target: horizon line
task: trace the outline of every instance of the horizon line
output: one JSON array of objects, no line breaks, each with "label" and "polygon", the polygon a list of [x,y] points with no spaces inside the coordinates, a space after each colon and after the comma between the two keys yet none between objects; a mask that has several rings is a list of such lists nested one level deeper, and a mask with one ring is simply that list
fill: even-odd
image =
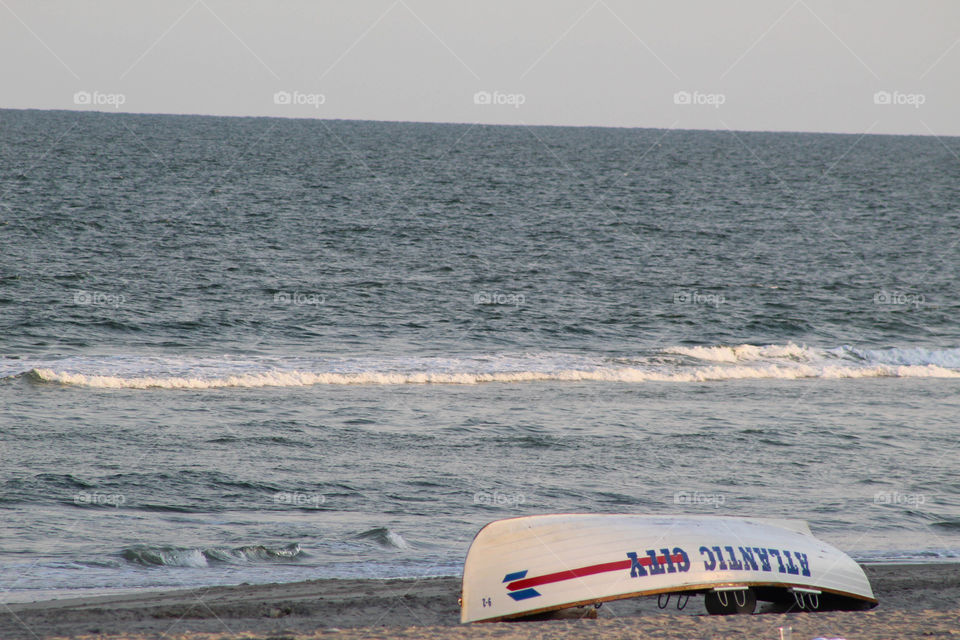
[{"label": "horizon line", "polygon": [[770,133],[793,134],[889,137],[960,138],[960,134],[908,133],[877,133],[866,131],[825,131],[786,129],[748,129],[726,128],[667,127],[635,125],[583,124],[509,123],[498,123],[461,121],[453,120],[446,121],[363,118],[321,118],[305,116],[259,115],[162,112],[30,107],[12,107],[0,106],[0,111],[35,111],[68,113],[135,116],[188,117],[290,120],[323,121],[328,122],[362,122],[371,123],[464,126],[536,128],[615,129],[691,132],[733,133]]}]

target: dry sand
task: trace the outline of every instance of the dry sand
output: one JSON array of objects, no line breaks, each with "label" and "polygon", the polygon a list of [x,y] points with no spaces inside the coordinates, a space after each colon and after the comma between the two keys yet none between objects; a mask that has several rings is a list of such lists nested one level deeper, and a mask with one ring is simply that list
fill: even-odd
[{"label": "dry sand", "polygon": [[692,598],[684,612],[658,610],[655,597],[604,604],[597,620],[556,621],[458,625],[458,578],[403,580],[322,580],[287,584],[235,586],[0,605],[0,640],[57,638],[208,639],[256,638],[266,640],[314,638],[334,639],[385,638],[500,638],[522,640],[537,638],[679,638],[779,638],[778,627],[792,627],[792,640],[811,640],[816,637],[858,639],[950,638],[960,640],[960,564],[871,566],[865,567],[881,606],[866,612],[763,614],[748,616],[705,616],[701,598]]}]

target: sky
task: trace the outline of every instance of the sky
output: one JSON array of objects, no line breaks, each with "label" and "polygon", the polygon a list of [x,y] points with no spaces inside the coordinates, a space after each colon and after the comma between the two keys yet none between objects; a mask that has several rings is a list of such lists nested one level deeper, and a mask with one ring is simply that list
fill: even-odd
[{"label": "sky", "polygon": [[713,0],[709,1],[557,0],[153,0],[0,0],[0,108],[72,109],[128,112],[537,125],[557,125],[910,134],[960,136],[960,3],[955,0]]}]

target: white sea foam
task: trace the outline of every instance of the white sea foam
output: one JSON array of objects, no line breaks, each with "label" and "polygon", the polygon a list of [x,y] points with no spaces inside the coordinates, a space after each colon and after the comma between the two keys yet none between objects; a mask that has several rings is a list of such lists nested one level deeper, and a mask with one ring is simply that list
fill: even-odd
[{"label": "white sea foam", "polygon": [[804,346],[799,346],[793,343],[788,343],[784,345],[770,345],[762,346],[747,344],[735,346],[718,346],[672,347],[664,350],[667,353],[686,356],[702,360],[731,363],[769,359],[786,359],[800,361],[807,361],[821,358],[824,351]]},{"label": "white sea foam", "polygon": [[757,345],[677,346],[630,357],[606,358],[592,355],[561,353],[451,355],[447,356],[366,356],[331,358],[312,356],[245,358],[209,357],[176,358],[136,356],[80,356],[31,362],[21,361],[19,370],[10,371],[15,377],[24,375],[36,381],[106,389],[212,389],[238,387],[291,387],[317,385],[389,385],[434,384],[466,385],[488,383],[581,382],[639,383],[644,382],[706,382],[743,379],[868,378],[901,377],[960,378],[960,349],[935,350],[919,348],[863,349],[847,346],[828,349],[787,343],[778,345]]},{"label": "white sea foam", "polygon": [[960,378],[960,371],[934,365],[885,365],[863,366],[841,364],[817,365],[795,363],[791,364],[769,364],[664,368],[602,367],[581,370],[474,372],[380,372],[337,373],[292,371],[275,371],[208,378],[171,376],[129,377],[60,372],[50,369],[36,369],[33,373],[40,381],[99,388],[128,389],[210,389],[236,387],[288,387],[318,385],[376,385],[443,384],[467,385],[486,383],[515,383],[556,381],[630,383],[653,382],[702,382],[752,379],[859,378],[906,377],[917,378]]}]

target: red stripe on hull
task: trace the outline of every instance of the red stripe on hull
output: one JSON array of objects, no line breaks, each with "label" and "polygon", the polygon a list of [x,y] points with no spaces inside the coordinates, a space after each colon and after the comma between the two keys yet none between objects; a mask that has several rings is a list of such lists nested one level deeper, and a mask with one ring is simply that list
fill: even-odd
[{"label": "red stripe on hull", "polygon": [[[551,583],[608,572],[627,569],[631,568],[632,560],[624,560],[600,564],[523,579],[512,582],[507,585],[507,590],[512,591],[529,588]],[[649,566],[653,563],[649,556],[638,558],[639,565]],[[671,560],[678,563],[682,561],[682,555],[677,554],[671,556]],[[662,564],[667,564],[667,558],[662,555],[657,557],[657,563]]]}]

